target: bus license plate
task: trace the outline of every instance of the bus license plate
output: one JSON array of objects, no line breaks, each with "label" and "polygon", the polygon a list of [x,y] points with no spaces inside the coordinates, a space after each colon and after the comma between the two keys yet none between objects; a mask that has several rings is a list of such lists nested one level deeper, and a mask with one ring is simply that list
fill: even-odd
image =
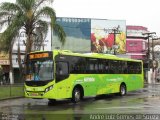
[{"label": "bus license plate", "polygon": [[36,93],[32,93],[29,95],[34,96],[38,96],[40,94]]}]

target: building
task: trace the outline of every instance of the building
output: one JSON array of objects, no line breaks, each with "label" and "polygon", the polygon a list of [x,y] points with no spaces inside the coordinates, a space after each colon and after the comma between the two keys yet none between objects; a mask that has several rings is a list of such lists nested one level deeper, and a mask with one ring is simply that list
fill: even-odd
[{"label": "building", "polygon": [[146,55],[148,47],[148,42],[144,36],[141,34],[144,33],[148,32],[148,29],[146,27],[140,26],[134,26],[128,25],[126,26],[127,30],[127,34],[126,47],[126,54],[131,56],[131,58],[135,59],[139,59],[144,60],[146,59]]},{"label": "building", "polygon": [[0,54],[0,84],[4,84],[9,82],[9,74],[10,68],[9,55],[4,52],[1,51]]}]

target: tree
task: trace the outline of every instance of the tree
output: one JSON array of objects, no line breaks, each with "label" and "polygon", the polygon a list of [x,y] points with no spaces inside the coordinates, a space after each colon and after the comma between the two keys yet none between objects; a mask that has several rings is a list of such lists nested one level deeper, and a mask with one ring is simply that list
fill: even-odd
[{"label": "tree", "polygon": [[52,30],[57,33],[57,34],[62,45],[64,45],[65,41],[65,33],[62,27],[56,23],[56,14],[53,8],[50,7],[45,4],[45,3],[50,2],[52,2],[52,0],[16,0],[16,2],[15,3],[5,2],[0,5],[0,26],[3,28],[6,24],[7,22],[7,27],[2,34],[0,44],[3,45],[1,49],[7,50],[11,51],[9,52],[10,56],[10,62],[12,61],[11,57],[13,44],[21,30],[25,32],[26,36],[27,36],[26,41],[24,41],[25,47],[26,45],[25,56],[25,62],[26,60],[26,55],[33,50],[33,43],[39,42],[37,43],[39,44],[40,42],[40,46],[42,46],[42,44],[45,38],[48,31],[49,26],[51,26]]}]

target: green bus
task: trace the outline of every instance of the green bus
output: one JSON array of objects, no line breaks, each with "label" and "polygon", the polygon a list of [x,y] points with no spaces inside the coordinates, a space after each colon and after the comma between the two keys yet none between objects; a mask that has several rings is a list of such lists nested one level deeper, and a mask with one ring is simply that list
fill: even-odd
[{"label": "green bus", "polygon": [[25,96],[29,98],[44,98],[49,100],[49,103],[59,99],[70,99],[74,102],[79,102],[83,97],[90,96],[95,96],[103,94],[118,93],[123,96],[129,91],[137,90],[143,88],[144,84],[143,62],[140,60],[135,60],[127,58],[121,58],[114,55],[94,53],[74,53],[70,51],[64,50],[55,50],[51,51],[33,52],[27,55],[26,69],[25,92]]}]

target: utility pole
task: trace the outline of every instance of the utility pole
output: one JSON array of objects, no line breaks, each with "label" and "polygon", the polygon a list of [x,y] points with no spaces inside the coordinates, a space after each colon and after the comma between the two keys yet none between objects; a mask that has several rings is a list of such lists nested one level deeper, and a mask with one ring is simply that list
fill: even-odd
[{"label": "utility pole", "polygon": [[155,60],[154,49],[153,39],[154,40],[158,40],[158,38],[152,38],[152,73],[153,83],[157,82],[156,81],[156,72],[155,71],[158,66],[158,62],[159,61]]},{"label": "utility pole", "polygon": [[155,60],[154,49],[153,39],[154,40],[158,40],[160,38],[152,38],[152,59]]},{"label": "utility pole", "polygon": [[[121,34],[119,30],[119,24],[117,28],[113,28],[111,33],[108,34],[114,34],[114,43],[113,44],[115,48],[116,36],[116,34]],[[116,55],[116,51],[114,47],[114,55]]]},{"label": "utility pole", "polygon": [[[152,37],[153,34],[156,34],[156,32],[148,32],[148,33],[142,33],[142,35],[148,35],[146,37],[148,39],[148,56],[147,57],[148,57],[148,62],[149,62],[149,58],[150,58],[150,47],[149,47],[150,45],[149,45],[149,39],[150,39],[150,37]],[[148,66],[150,66],[148,65]],[[148,68],[149,68],[149,67]]]},{"label": "utility pole", "polygon": [[[142,33],[142,35],[146,35],[146,37],[148,39],[148,56],[147,56],[147,61],[148,61],[148,70],[147,70],[148,71],[147,73],[148,73],[148,83],[151,83],[151,75],[152,73],[150,72],[150,44],[149,44],[150,37],[152,37],[153,34],[156,34],[156,32],[148,32],[148,33]],[[153,48],[152,48],[152,58],[154,55],[153,55]],[[153,43],[152,43],[152,47],[153,47]],[[153,42],[153,41],[152,42]],[[153,71],[152,72],[153,72]]]}]

